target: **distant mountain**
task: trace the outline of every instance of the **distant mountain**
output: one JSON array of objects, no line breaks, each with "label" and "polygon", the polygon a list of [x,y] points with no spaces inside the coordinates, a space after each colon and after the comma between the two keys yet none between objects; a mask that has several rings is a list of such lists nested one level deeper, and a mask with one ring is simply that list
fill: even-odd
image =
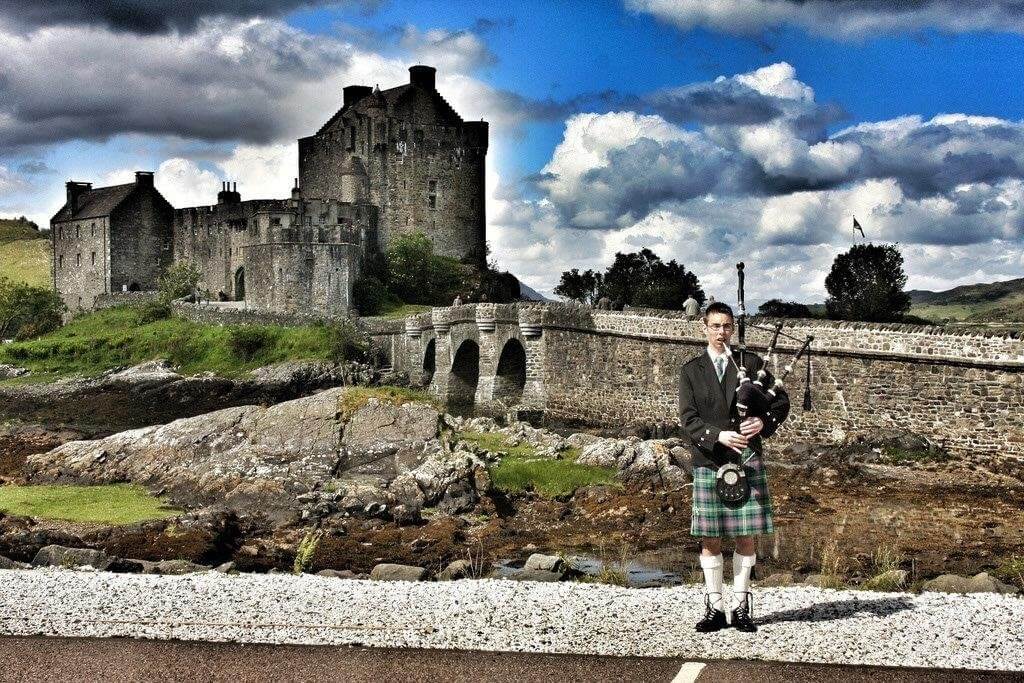
[{"label": "distant mountain", "polygon": [[45,236],[40,234],[38,227],[35,223],[24,218],[10,219],[0,218],[0,244],[6,243],[19,240],[25,240],[38,239]]},{"label": "distant mountain", "polygon": [[911,314],[938,322],[946,321],[971,322],[1024,322],[1024,277],[1000,282],[965,285],[941,292],[935,292],[924,290],[909,290],[912,303]]},{"label": "distant mountain", "polygon": [[521,281],[520,282],[520,293],[522,298],[525,299],[535,301],[551,301],[540,294]]}]

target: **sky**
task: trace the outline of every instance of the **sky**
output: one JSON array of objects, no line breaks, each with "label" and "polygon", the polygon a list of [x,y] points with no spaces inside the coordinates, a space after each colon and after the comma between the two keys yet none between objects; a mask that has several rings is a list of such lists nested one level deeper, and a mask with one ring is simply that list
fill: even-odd
[{"label": "sky", "polygon": [[1024,0],[908,0],[898,3],[870,0],[525,0],[519,2],[403,0],[200,0],[162,3],[149,0],[0,1],[0,217],[26,215],[43,226],[63,204],[65,180],[91,181],[95,187],[131,181],[135,170],[155,170],[157,188],[178,208],[213,203],[222,180],[236,181],[243,198],[286,197],[297,172],[297,138],[311,134],[340,107],[345,84],[396,86],[407,82],[410,64],[437,66],[439,90],[465,119],[490,121],[487,185],[487,237],[496,263],[548,297],[565,269],[605,269],[617,253],[646,247],[695,271],[707,293],[728,301],[735,295],[735,262],[745,261],[747,301],[775,298],[811,303],[825,300],[824,280],[835,256],[851,246],[854,215],[871,241],[900,244],[910,288],[935,290],[1024,276]]}]

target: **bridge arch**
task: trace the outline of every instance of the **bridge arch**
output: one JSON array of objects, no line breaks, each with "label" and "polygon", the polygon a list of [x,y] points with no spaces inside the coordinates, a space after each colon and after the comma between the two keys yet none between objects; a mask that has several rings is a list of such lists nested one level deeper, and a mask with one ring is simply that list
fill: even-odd
[{"label": "bridge arch", "polygon": [[477,387],[480,377],[480,348],[476,341],[467,339],[460,344],[454,355],[449,379],[448,396],[448,402],[453,405],[469,405],[474,403]]},{"label": "bridge arch", "polygon": [[422,361],[422,382],[423,386],[429,386],[436,371],[436,338],[431,338],[427,344],[424,353]]},{"label": "bridge arch", "polygon": [[504,345],[498,360],[494,381],[493,394],[494,399],[510,406],[521,402],[524,388],[526,383],[526,352],[524,346],[518,338],[512,337]]}]

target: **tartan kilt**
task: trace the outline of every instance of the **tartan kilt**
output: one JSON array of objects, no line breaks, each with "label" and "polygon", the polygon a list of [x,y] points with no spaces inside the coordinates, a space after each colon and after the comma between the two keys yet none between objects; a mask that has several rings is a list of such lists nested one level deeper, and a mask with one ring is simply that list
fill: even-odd
[{"label": "tartan kilt", "polygon": [[[755,455],[744,466],[751,491],[750,497],[740,508],[727,508],[719,498],[716,489],[716,478],[717,468],[695,467],[693,471],[693,498],[691,528],[691,535],[701,537],[729,537],[750,536],[774,533],[772,500],[769,493],[767,472],[760,455]],[[743,460],[750,454],[748,448],[744,453]]]}]

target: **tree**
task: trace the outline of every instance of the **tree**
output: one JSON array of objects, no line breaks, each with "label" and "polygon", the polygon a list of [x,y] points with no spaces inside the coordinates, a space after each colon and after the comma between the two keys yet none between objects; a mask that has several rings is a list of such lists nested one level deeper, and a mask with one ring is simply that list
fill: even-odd
[{"label": "tree", "polygon": [[450,257],[435,254],[433,242],[421,232],[396,236],[388,247],[386,256],[388,271],[387,281],[391,293],[406,303],[434,305],[449,305],[456,294],[468,288],[471,268]]},{"label": "tree", "polygon": [[591,270],[581,273],[575,268],[562,273],[559,285],[553,290],[556,295],[588,304],[594,304],[599,297],[598,290],[602,283],[602,275]]},{"label": "tree", "polygon": [[768,317],[791,318],[808,318],[813,317],[808,306],[795,302],[784,302],[779,299],[772,299],[761,304],[758,310],[758,315]]},{"label": "tree", "polygon": [[196,287],[201,279],[201,274],[195,266],[182,260],[169,265],[158,280],[159,297],[160,303],[166,306],[173,300],[188,296],[194,293]]},{"label": "tree", "polygon": [[868,244],[855,244],[848,252],[837,255],[825,282],[829,297],[826,301],[826,308],[829,318],[854,321],[887,322],[899,321],[909,310],[911,304],[910,295],[902,291],[908,279],[903,269],[903,258],[895,244],[878,245]]},{"label": "tree", "polygon": [[0,275],[0,339],[10,338],[25,339],[44,334],[56,329],[61,325],[62,315],[66,308],[56,291],[14,282]]},{"label": "tree", "polygon": [[639,252],[627,253],[616,253],[614,262],[603,274],[590,271],[579,273],[577,269],[563,272],[561,281],[554,291],[558,295],[592,304],[601,297],[633,306],[680,310],[684,301],[692,294],[697,301],[703,304],[705,295],[695,274],[686,270],[684,266],[673,260],[666,263],[650,250],[645,248]]}]

